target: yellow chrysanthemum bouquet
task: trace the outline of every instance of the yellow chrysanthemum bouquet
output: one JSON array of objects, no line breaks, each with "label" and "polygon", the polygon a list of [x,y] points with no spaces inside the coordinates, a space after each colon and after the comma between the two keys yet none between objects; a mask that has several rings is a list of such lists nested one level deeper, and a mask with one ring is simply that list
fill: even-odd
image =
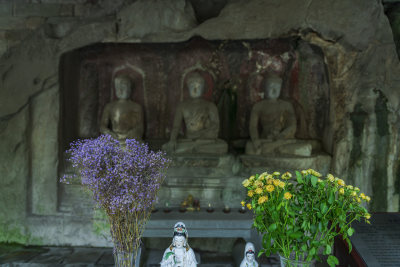
[{"label": "yellow chrysanthemum bouquet", "polygon": [[356,187],[350,185],[346,186],[344,181],[328,173],[326,179],[321,179],[322,175],[315,170],[309,169],[300,172],[296,171],[296,178],[292,177],[291,173],[287,172],[282,175],[278,172],[257,174],[243,181],[243,185],[247,190],[247,200],[240,203],[255,213],[253,226],[263,235],[262,245],[263,249],[259,252],[259,256],[263,254],[279,253],[284,258],[303,261],[320,260],[318,253],[322,250],[324,255],[329,255],[327,261],[330,266],[335,266],[338,262],[337,258],[331,255],[335,235],[341,234],[348,244],[351,250],[352,246],[348,237],[354,233],[351,223],[355,220],[363,219],[369,224],[370,213],[360,204],[365,201],[369,202],[370,198],[364,194]]}]

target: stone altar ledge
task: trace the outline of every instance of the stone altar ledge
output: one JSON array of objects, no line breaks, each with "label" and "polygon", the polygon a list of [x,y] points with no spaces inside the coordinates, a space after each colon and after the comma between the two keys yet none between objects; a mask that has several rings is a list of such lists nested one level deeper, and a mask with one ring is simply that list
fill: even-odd
[{"label": "stone altar ledge", "polygon": [[261,173],[267,171],[278,171],[282,172],[300,170],[307,169],[311,168],[317,170],[322,173],[327,173],[329,170],[331,162],[331,155],[321,152],[319,152],[308,157],[298,156],[281,156],[283,155],[275,156],[261,156],[245,155],[239,156],[239,161],[243,166],[243,170],[246,174],[251,173]]}]

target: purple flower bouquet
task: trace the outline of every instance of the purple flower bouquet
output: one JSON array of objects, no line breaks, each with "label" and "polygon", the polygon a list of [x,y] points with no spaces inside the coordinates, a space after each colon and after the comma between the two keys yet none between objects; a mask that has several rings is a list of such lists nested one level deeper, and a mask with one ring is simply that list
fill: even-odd
[{"label": "purple flower bouquet", "polygon": [[[163,151],[155,152],[150,150],[147,145],[132,139],[127,139],[124,147],[109,135],[102,135],[95,139],[78,140],[72,143],[70,148],[67,152],[72,165],[77,171],[77,175],[80,176],[82,185],[92,191],[94,199],[98,207],[103,209],[107,214],[111,227],[110,231],[116,250],[126,253],[136,253],[140,244],[140,239],[143,233],[145,224],[149,218],[159,190],[166,175],[166,170],[170,162]],[[68,184],[72,176],[64,176],[60,181]]]}]

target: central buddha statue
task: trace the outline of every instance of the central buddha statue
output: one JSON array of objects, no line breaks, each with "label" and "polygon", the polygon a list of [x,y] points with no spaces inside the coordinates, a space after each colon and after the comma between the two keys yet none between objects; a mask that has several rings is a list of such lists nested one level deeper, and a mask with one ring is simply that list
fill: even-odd
[{"label": "central buddha statue", "polygon": [[[249,130],[251,140],[247,142],[246,146],[245,153],[249,155],[275,155],[280,154],[302,156],[311,156],[312,145],[306,141],[295,139],[297,123],[293,105],[288,101],[283,100],[279,98],[281,90],[282,80],[279,76],[273,75],[269,75],[264,80],[264,95],[265,99],[255,104],[252,109],[250,117]],[[259,123],[261,126],[261,131],[259,134]]]},{"label": "central buddha statue", "polygon": [[[190,99],[181,102],[177,107],[174,117],[173,126],[169,142],[163,145],[163,149],[171,153],[194,153],[225,154],[228,148],[226,142],[218,138],[219,126],[219,117],[217,108],[215,104],[202,98],[204,92],[205,82],[204,78],[197,72],[192,72],[187,78],[186,83],[189,91]],[[184,138],[177,139],[182,126],[182,121],[185,126],[185,133]]]},{"label": "central buddha statue", "polygon": [[100,132],[103,134],[109,134],[116,139],[120,141],[121,144],[124,144],[126,139],[132,139],[141,140],[144,132],[144,123],[142,107],[130,99],[131,93],[131,81],[127,76],[119,75],[114,78],[115,93],[117,100],[111,102],[106,105],[103,111],[100,124]]}]

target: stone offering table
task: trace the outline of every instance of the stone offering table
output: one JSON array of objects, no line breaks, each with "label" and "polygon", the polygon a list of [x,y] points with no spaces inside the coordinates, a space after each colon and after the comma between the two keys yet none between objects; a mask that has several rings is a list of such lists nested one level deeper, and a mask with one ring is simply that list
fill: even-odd
[{"label": "stone offering table", "polygon": [[244,199],[245,195],[245,191],[241,185],[244,177],[237,175],[240,165],[236,158],[232,155],[227,154],[223,155],[199,154],[195,155],[191,154],[185,155],[180,154],[172,157],[173,162],[167,173],[167,177],[161,190],[159,196],[160,200],[157,206],[162,209],[167,201],[170,207],[178,207],[183,200],[190,194],[196,199],[200,199],[200,205],[203,209],[210,204],[216,208],[221,208],[226,206],[238,208],[240,205],[240,201]]},{"label": "stone offering table", "polygon": [[150,221],[146,224],[146,228],[143,237],[166,237],[170,238],[172,236],[171,227],[178,221],[183,221],[188,229],[190,229],[190,238],[196,237],[209,238],[243,238],[245,241],[260,245],[261,244],[260,237],[254,228],[252,228],[253,219],[253,213],[248,211],[244,213],[238,212],[238,209],[231,209],[231,212],[227,213],[222,212],[222,209],[215,209],[215,211],[211,213],[207,212],[205,208],[197,212],[179,212],[178,209],[174,209],[170,212],[166,213],[162,210],[159,210],[151,215]]}]

